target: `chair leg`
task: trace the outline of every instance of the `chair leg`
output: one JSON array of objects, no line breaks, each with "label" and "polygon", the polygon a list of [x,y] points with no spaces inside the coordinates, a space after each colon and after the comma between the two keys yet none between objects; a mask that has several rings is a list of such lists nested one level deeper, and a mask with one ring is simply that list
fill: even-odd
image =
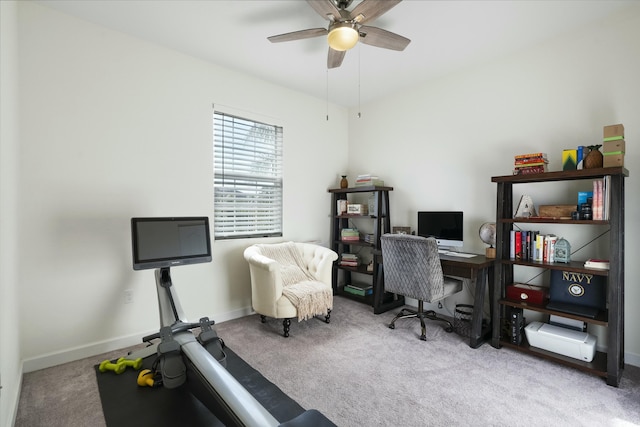
[{"label": "chair leg", "polygon": [[328,309],[327,311],[327,315],[325,317],[325,323],[330,323],[330,319],[331,309]]},{"label": "chair leg", "polygon": [[260,315],[261,321],[261,323],[266,323],[266,316],[264,315]]},{"label": "chair leg", "polygon": [[290,329],[291,319],[289,318],[285,318],[283,321],[284,335],[285,339],[287,337],[289,337],[289,333]]},{"label": "chair leg", "polygon": [[419,317],[421,324],[421,334],[420,339],[424,341],[426,341],[426,326],[424,320],[423,300],[419,300],[418,303],[418,313],[417,317]]},{"label": "chair leg", "polygon": [[435,320],[444,322],[448,325],[444,328],[446,332],[453,332],[453,325],[447,320],[437,316],[434,310],[424,311],[424,302],[418,299],[418,310],[416,311],[408,308],[404,308],[396,315],[388,326],[391,329],[395,329],[395,322],[400,319],[411,318],[416,317],[420,319],[421,325],[421,332],[420,339],[426,342],[426,326],[424,320],[426,318],[430,320]]},{"label": "chair leg", "polygon": [[423,313],[424,317],[429,318],[427,319],[439,321],[446,323],[447,326],[444,327],[444,330],[450,334],[453,330],[453,325],[447,320],[443,318],[438,316],[435,311],[431,310],[428,311]]},{"label": "chair leg", "polygon": [[388,325],[390,329],[395,329],[395,322],[400,319],[410,318],[415,317],[419,314],[415,311],[407,308],[404,308],[400,310],[400,311],[394,318],[389,325]]}]

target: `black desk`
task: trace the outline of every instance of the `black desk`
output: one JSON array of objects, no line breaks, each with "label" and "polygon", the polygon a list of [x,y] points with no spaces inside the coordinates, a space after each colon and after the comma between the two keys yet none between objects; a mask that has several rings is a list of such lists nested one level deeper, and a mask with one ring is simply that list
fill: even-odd
[{"label": "black desk", "polygon": [[440,257],[443,273],[447,275],[465,278],[471,280],[471,286],[475,286],[475,296],[469,345],[473,348],[477,348],[485,342],[485,338],[491,334],[491,321],[494,309],[493,304],[493,298],[489,297],[490,303],[490,315],[483,329],[483,312],[487,282],[489,286],[489,295],[492,296],[494,287],[494,259],[481,255],[469,258],[457,257],[440,254]]},{"label": "black desk", "polygon": [[[451,256],[440,254],[440,260],[444,275],[454,276],[471,280],[471,286],[475,286],[475,297],[471,325],[469,345],[473,348],[477,348],[485,342],[486,338],[491,336],[492,329],[491,322],[493,316],[494,306],[492,297],[494,288],[494,259],[488,258],[484,255],[479,255],[469,258]],[[383,263],[382,254],[380,249],[373,252],[376,259],[378,271],[376,289],[381,295],[384,294]],[[483,326],[483,312],[487,282],[489,287],[490,314],[484,327]]]}]

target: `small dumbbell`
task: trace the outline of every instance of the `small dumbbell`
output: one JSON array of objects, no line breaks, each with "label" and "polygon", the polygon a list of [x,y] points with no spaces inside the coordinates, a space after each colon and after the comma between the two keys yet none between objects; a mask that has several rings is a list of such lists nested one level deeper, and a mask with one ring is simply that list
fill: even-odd
[{"label": "small dumbbell", "polygon": [[124,372],[125,371],[127,366],[123,363],[112,363],[108,360],[104,360],[104,361],[100,363],[99,368],[100,372],[104,372],[108,370],[114,371],[116,374],[120,374]]},{"label": "small dumbbell", "polygon": [[135,370],[139,370],[142,366],[143,363],[142,358],[138,358],[133,360],[124,358],[125,357],[122,357],[117,360],[117,364],[123,363],[126,367],[131,367]]}]

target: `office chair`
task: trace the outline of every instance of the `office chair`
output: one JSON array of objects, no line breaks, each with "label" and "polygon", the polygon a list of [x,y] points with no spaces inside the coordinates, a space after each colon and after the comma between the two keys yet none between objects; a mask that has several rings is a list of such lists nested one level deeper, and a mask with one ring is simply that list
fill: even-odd
[{"label": "office chair", "polygon": [[426,331],[424,319],[437,320],[447,323],[445,330],[450,333],[454,328],[449,321],[439,316],[432,310],[424,311],[424,302],[433,303],[441,300],[462,290],[464,281],[444,276],[440,262],[436,239],[404,234],[383,234],[381,238],[382,257],[385,291],[394,293],[418,300],[418,311],[404,308],[397,314],[389,325],[390,329],[395,329],[395,322],[399,319],[416,317],[420,319],[421,325],[421,334],[420,339],[426,341]]}]

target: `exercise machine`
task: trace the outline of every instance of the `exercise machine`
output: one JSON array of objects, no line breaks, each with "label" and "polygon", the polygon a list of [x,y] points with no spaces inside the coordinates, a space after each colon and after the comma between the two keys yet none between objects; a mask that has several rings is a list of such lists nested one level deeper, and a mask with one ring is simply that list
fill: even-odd
[{"label": "exercise machine", "polygon": [[[212,261],[208,217],[166,217],[162,218],[131,218],[133,265],[134,270],[155,269],[155,277],[160,319],[160,329],[158,333],[144,337],[143,341],[148,343],[159,338],[160,342],[128,356],[133,359],[157,353],[159,370],[162,376],[162,385],[166,388],[185,386],[222,422],[228,426],[258,427],[285,426],[333,426],[334,424],[316,410],[308,410],[293,419],[282,424],[271,415],[226,369],[223,342],[211,327],[215,322],[205,317],[195,324],[187,321],[172,283],[170,271],[171,267]],[[191,332],[195,328],[201,328],[197,337]]]}]

